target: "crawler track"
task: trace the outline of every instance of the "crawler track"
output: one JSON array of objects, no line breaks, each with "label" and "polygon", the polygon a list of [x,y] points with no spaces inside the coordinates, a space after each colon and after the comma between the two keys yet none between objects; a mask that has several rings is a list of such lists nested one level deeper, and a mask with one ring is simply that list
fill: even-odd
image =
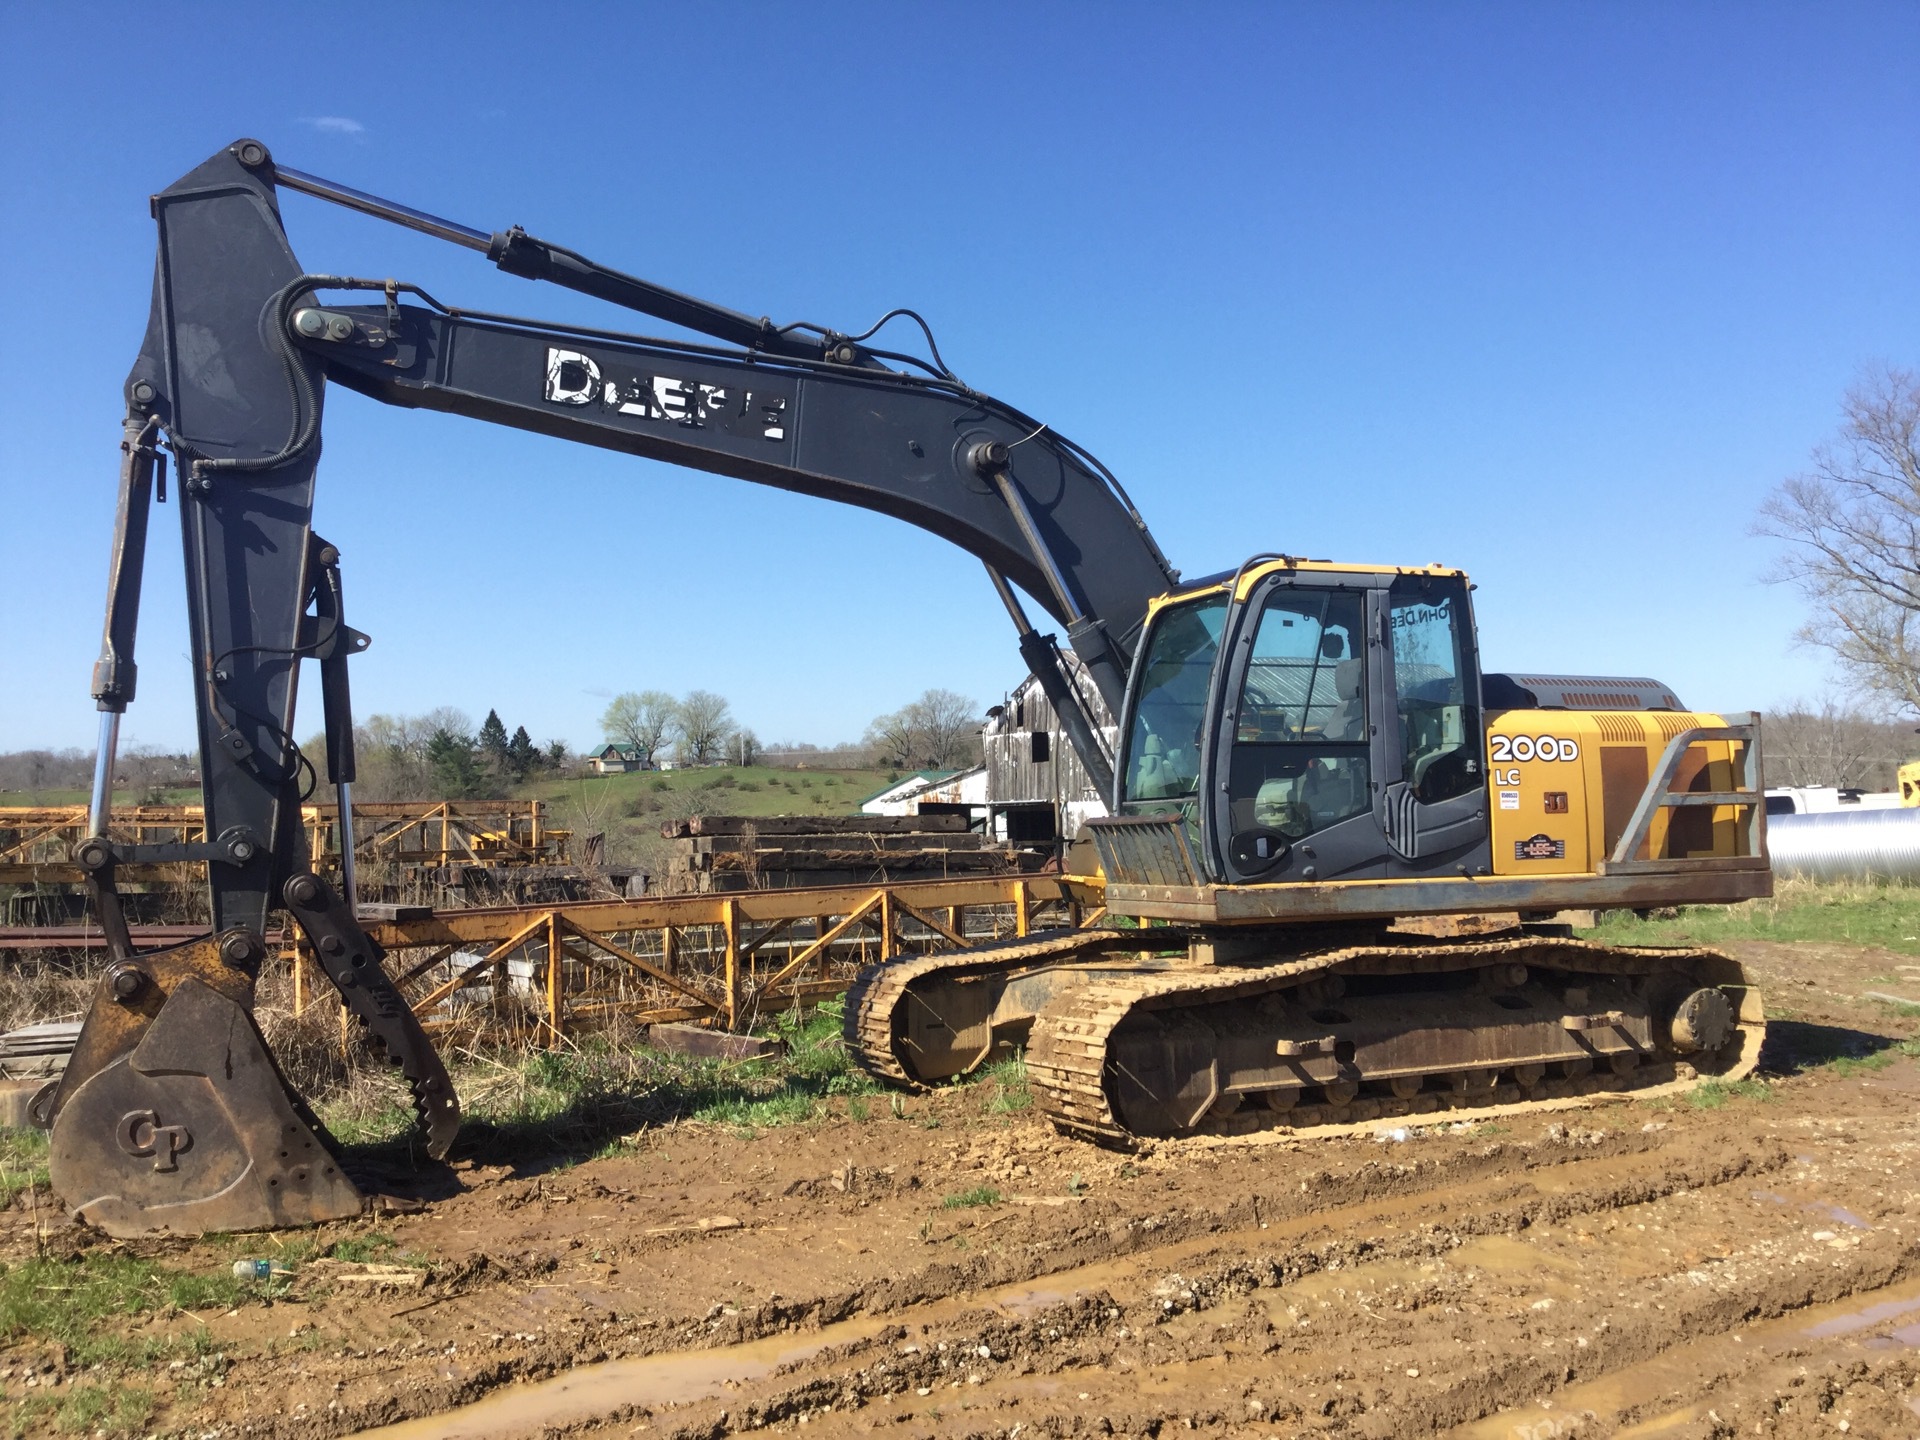
[{"label": "crawler track", "polygon": [[[1331,975],[1400,974],[1510,963],[1588,975],[1647,976],[1691,964],[1721,985],[1744,992],[1747,983],[1736,961],[1720,952],[1702,948],[1613,947],[1571,939],[1530,938],[1501,941],[1346,948],[1257,969],[1187,966],[1156,973],[1114,970],[1100,975],[1074,995],[1075,1005],[1039,1015],[1029,1044],[1028,1065],[1039,1108],[1061,1131],[1108,1145],[1125,1145],[1137,1138],[1114,1110],[1112,1041],[1121,1024],[1145,1010],[1163,1014],[1234,1001],[1248,1002]],[[1733,1037],[1715,1052],[1639,1065],[1625,1074],[1602,1073],[1539,1079],[1535,1084],[1495,1083],[1455,1094],[1357,1095],[1348,1103],[1303,1104],[1286,1111],[1240,1111],[1208,1116],[1197,1133],[1246,1135],[1263,1130],[1314,1131],[1450,1109],[1528,1109],[1581,1096],[1744,1076],[1754,1069],[1764,1032],[1757,1002],[1738,1005]],[[1482,1072],[1498,1082],[1496,1064]]]},{"label": "crawler track", "polygon": [[912,986],[935,976],[954,978],[1000,971],[1012,973],[1046,965],[1091,959],[1123,945],[1138,945],[1138,932],[1104,928],[1052,933],[960,951],[896,959],[864,971],[846,993],[844,1036],[858,1063],[876,1077],[907,1089],[925,1088],[896,1051],[896,1017]]}]

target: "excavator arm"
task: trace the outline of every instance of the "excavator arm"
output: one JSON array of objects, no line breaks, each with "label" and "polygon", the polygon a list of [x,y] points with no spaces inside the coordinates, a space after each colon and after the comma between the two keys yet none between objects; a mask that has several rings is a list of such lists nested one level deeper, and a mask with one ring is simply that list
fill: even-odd
[{"label": "excavator arm", "polygon": [[[327,776],[347,798],[354,775],[346,660],[368,641],[346,623],[338,551],[311,531],[328,381],[394,405],[440,410],[861,506],[919,525],[980,557],[1017,626],[1022,656],[1045,688],[1091,777],[1111,794],[1113,763],[1054,638],[1035,632],[1011,586],[1027,591],[1058,624],[1108,709],[1118,715],[1148,603],[1179,580],[1116,481],[1091,455],[1032,417],[967,387],[939,360],[894,353],[819,325],[776,325],[627,276],[516,229],[488,234],[277,165],[262,144],[241,140],[152,198],[159,247],[147,337],[127,382],[120,503],[103,646],[92,689],[103,718],[85,863],[114,956],[66,1076],[35,1112],[54,1131],[53,1178],[80,1214],[114,1231],[233,1229],[327,1218],[359,1203],[317,1121],[279,1075],[250,1015],[270,912],[289,913],[348,1004],[410,1081],[430,1153],[444,1154],[459,1124],[458,1099],[434,1049],[382,971],[380,950],[357,924],[349,869],[343,897],[312,872],[299,811],[320,776],[293,740],[300,660],[319,659],[327,728]],[[165,452],[177,467],[206,827],[204,843],[166,847],[116,845],[108,833],[118,719],[135,694],[135,638],[149,505],[165,496]],[[507,272],[571,288],[706,337],[658,338],[450,308],[413,285],[307,272],[295,258],[280,218],[279,189],[302,191],[481,252]],[[159,859],[207,862],[215,934],[169,951],[135,952],[113,891],[117,863]]]}]

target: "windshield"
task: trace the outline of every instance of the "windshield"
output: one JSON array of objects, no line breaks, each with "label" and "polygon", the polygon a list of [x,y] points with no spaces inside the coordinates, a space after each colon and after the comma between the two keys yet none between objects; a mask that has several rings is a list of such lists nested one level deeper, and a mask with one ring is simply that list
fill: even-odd
[{"label": "windshield", "polygon": [[1154,621],[1143,647],[1143,666],[1128,744],[1122,809],[1136,812],[1170,809],[1162,802],[1188,800],[1196,794],[1208,692],[1227,601],[1223,593],[1162,610]]}]

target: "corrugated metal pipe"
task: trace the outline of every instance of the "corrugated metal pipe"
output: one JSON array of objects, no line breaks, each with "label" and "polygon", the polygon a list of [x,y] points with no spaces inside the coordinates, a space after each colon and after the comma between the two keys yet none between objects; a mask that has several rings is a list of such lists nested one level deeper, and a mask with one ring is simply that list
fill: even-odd
[{"label": "corrugated metal pipe", "polygon": [[1783,815],[1767,818],[1767,843],[1773,869],[1780,875],[1797,875],[1821,881],[1889,879],[1920,883],[1920,807]]}]

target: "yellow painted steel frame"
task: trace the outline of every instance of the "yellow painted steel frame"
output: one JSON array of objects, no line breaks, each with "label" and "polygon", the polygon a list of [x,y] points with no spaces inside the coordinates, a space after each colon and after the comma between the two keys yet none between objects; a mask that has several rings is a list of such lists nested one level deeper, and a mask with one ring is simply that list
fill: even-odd
[{"label": "yellow painted steel frame", "polygon": [[[840,994],[853,980],[847,951],[864,940],[869,960],[966,946],[966,912],[981,907],[1002,908],[1012,935],[1029,935],[1039,911],[1050,911],[1050,924],[1083,925],[1103,916],[1101,882],[1095,877],[1027,875],[662,898],[439,911],[425,917],[370,923],[367,930],[391,954],[421,954],[424,958],[389,964],[396,983],[427,1028],[447,1023],[446,1001],[483,981],[504,989],[507,962],[522,951],[537,961],[539,1042],[559,1045],[572,1028],[613,1011],[637,1023],[694,1020],[737,1029],[758,1017]],[[300,941],[292,953],[296,1012],[312,1001],[311,958]],[[460,951],[481,951],[471,963],[448,975],[442,965]],[[690,942],[703,927],[716,940],[700,948]]]}]

